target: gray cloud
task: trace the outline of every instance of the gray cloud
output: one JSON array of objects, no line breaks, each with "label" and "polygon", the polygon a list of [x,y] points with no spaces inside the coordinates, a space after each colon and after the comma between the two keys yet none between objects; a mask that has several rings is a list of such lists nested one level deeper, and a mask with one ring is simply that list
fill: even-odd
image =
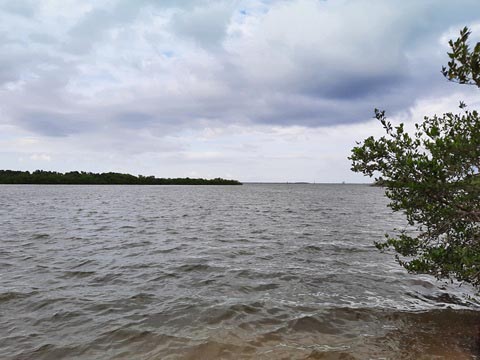
[{"label": "gray cloud", "polygon": [[34,112],[30,113],[26,113],[18,120],[21,125],[38,134],[47,136],[58,137],[63,137],[80,133],[87,131],[90,126],[88,122],[80,120],[78,114],[66,114],[47,112]]},{"label": "gray cloud", "polygon": [[152,115],[140,112],[134,112],[130,111],[128,112],[122,113],[116,116],[116,122],[124,127],[135,129],[139,129],[151,126],[154,119]]},{"label": "gray cloud", "polygon": [[0,2],[0,6],[3,11],[8,12],[15,15],[30,18],[35,14],[36,8],[36,1],[32,0],[19,0],[13,1],[3,0]]},{"label": "gray cloud", "polygon": [[224,38],[229,22],[235,10],[234,2],[217,2],[215,3],[207,3],[202,6],[198,6],[191,9],[186,9],[175,14],[172,19],[172,29],[175,34],[189,38],[195,41],[201,46],[208,48],[219,45]]}]

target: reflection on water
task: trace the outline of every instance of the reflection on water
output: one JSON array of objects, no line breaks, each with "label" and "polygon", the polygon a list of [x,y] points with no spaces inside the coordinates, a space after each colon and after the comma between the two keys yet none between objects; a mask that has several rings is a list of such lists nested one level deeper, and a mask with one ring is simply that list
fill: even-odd
[{"label": "reflection on water", "polygon": [[396,264],[391,255],[379,253],[371,243],[382,239],[385,231],[404,224],[402,217],[389,213],[381,189],[358,185],[245,185],[241,187],[115,186],[0,186],[0,231],[2,245],[0,249],[0,358],[13,359],[175,359],[179,358],[194,359],[363,359],[367,358],[414,359],[422,358],[471,359],[479,355],[478,340],[480,317],[477,305],[464,295],[473,294],[471,289],[438,283],[430,277],[409,275]]}]

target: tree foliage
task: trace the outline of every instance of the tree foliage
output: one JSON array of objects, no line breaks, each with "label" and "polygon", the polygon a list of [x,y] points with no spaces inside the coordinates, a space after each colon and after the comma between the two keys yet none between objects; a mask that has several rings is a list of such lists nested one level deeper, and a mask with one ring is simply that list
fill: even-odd
[{"label": "tree foliage", "polygon": [[[412,135],[406,131],[403,124],[394,127],[386,118],[384,111],[375,110],[375,116],[385,129],[385,135],[377,139],[369,137],[352,149],[352,170],[373,177],[379,175],[376,179],[386,187],[386,194],[391,201],[389,205],[393,210],[404,212],[409,225],[414,226],[416,231],[401,231],[394,237],[386,236],[386,241],[375,245],[380,249],[394,248],[398,262],[411,272],[432,274],[440,278],[455,279],[480,286],[480,121],[478,111],[469,111],[464,103],[460,102],[460,114],[446,113],[441,116],[425,117],[423,122],[415,125],[415,130]],[[465,27],[456,41],[450,41],[449,64],[441,70],[446,78],[459,83],[480,86],[480,42],[471,51],[468,45],[469,30]]]},{"label": "tree foliage", "polygon": [[461,84],[475,85],[480,87],[480,42],[476,44],[472,52],[468,44],[468,39],[471,34],[467,26],[460,31],[460,36],[456,41],[450,40],[449,44],[452,50],[448,55],[451,59],[448,63],[448,67],[442,67],[442,74],[451,81],[455,81]]}]

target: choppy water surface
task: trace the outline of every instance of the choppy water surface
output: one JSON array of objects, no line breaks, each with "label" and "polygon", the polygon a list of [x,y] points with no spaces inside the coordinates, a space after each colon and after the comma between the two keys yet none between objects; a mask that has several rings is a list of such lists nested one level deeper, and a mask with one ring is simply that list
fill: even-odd
[{"label": "choppy water surface", "polygon": [[472,293],[470,288],[442,284],[429,277],[408,275],[394,262],[392,255],[379,253],[371,242],[383,239],[384,232],[403,223],[401,216],[393,216],[387,208],[382,189],[361,185],[246,185],[234,187],[210,186],[0,186],[0,359],[234,359],[314,359],[423,358],[472,359],[478,354],[477,338],[480,322],[479,309],[462,294]]}]

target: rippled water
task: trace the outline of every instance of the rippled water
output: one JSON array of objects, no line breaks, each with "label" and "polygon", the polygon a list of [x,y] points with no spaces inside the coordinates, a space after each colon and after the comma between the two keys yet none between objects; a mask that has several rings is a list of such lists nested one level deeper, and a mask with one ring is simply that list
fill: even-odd
[{"label": "rippled water", "polygon": [[439,283],[430,277],[409,275],[396,264],[391,254],[378,253],[371,242],[382,239],[386,230],[404,225],[403,218],[388,211],[382,189],[361,185],[252,185],[236,186],[0,186],[0,358],[5,359],[288,359],[312,359],[425,358],[470,359],[479,354],[478,339],[480,313],[476,304],[465,297],[472,289]]}]

